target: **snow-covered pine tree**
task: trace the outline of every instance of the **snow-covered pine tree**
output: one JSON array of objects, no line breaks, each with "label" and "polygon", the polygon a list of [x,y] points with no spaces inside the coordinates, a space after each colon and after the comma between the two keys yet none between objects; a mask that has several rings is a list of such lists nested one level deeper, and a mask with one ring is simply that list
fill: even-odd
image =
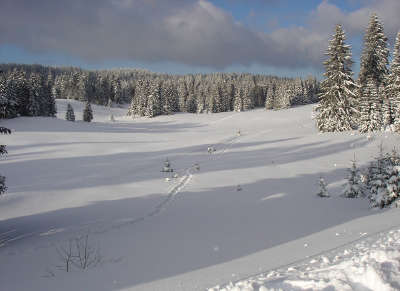
[{"label": "snow-covered pine tree", "polygon": [[17,113],[18,108],[16,92],[16,85],[14,81],[12,79],[8,78],[2,74],[0,77],[0,118],[11,118],[16,117],[18,112]]},{"label": "snow-covered pine tree", "polygon": [[250,84],[249,84],[245,87],[243,97],[243,110],[246,111],[250,110],[254,108],[254,94],[253,96],[254,91]]},{"label": "snow-covered pine tree", "polygon": [[275,84],[272,84],[272,83],[268,86],[266,95],[265,106],[266,110],[269,110],[274,108],[275,90]]},{"label": "snow-covered pine tree", "polygon": [[186,104],[187,112],[191,113],[195,113],[197,109],[196,106],[197,106],[196,99],[196,95],[195,97],[194,93],[190,92],[188,95],[186,102]]},{"label": "snow-covered pine tree", "polygon": [[292,93],[290,88],[288,82],[284,81],[278,85],[276,92],[274,103],[274,109],[285,109],[289,107],[290,107],[290,100]]},{"label": "snow-covered pine tree", "polygon": [[42,108],[42,104],[44,103],[43,98],[43,94],[42,79],[41,75],[36,73],[32,73],[29,80],[29,97],[27,106],[28,116],[38,116],[43,115]]},{"label": "snow-covered pine tree", "polygon": [[322,198],[326,198],[330,197],[330,196],[327,190],[327,184],[322,176],[321,178],[320,176],[319,183],[319,193],[318,191],[317,196],[321,197]]},{"label": "snow-covered pine tree", "polygon": [[164,114],[171,114],[174,112],[178,111],[178,94],[175,86],[173,82],[172,81],[168,81],[163,83],[164,90],[163,91],[163,100],[164,104],[163,109]]},{"label": "snow-covered pine tree", "polygon": [[151,118],[156,116],[160,114],[161,112],[160,104],[161,96],[161,84],[159,80],[156,80],[151,83],[149,90],[151,94],[147,96],[147,104],[144,116]]},{"label": "snow-covered pine tree", "polygon": [[[380,130],[384,126],[383,125],[382,102],[379,101],[379,97],[378,93],[379,91],[372,77],[368,77],[367,82],[367,88],[368,96],[364,96],[370,100],[369,106],[370,104],[369,111],[369,120],[368,124],[361,124],[361,128],[360,126],[362,132],[372,131],[376,131]],[[364,128],[367,127],[368,129]]]},{"label": "snow-covered pine tree", "polygon": [[394,148],[389,159],[390,161],[389,165],[386,169],[387,176],[386,189],[386,196],[384,199],[384,206],[387,206],[393,203],[394,201],[399,199],[400,195],[400,157],[396,151]]},{"label": "snow-covered pine tree", "polygon": [[202,85],[200,89],[199,87],[199,92],[197,96],[197,104],[196,109],[197,107],[197,113],[203,113],[206,109],[206,100],[205,89]]},{"label": "snow-covered pine tree", "polygon": [[122,99],[122,91],[121,80],[118,78],[111,80],[111,91],[113,96],[112,101],[113,99],[115,103],[120,104]]},{"label": "snow-covered pine tree", "polygon": [[146,111],[145,112],[145,116],[149,118],[155,117],[157,114],[157,103],[155,95],[151,94],[152,95],[148,96],[147,103]]},{"label": "snow-covered pine tree", "polygon": [[391,64],[389,78],[388,77],[387,94],[390,101],[391,101],[393,113],[394,125],[396,131],[400,133],[400,32],[398,32],[397,35],[394,48],[393,55],[392,63]]},{"label": "snow-covered pine tree", "polygon": [[149,80],[137,80],[135,88],[134,95],[132,98],[131,104],[128,111],[127,115],[130,116],[144,116],[146,111],[147,105],[147,97],[151,94],[150,91],[150,84]]},{"label": "snow-covered pine tree", "polygon": [[383,144],[380,144],[379,149],[379,153],[375,160],[371,162],[368,168],[368,182],[367,189],[369,193],[369,197],[372,207],[384,207],[384,200],[386,196],[386,187],[387,175],[386,168],[389,166],[388,161],[389,161],[385,156],[383,149]]},{"label": "snow-covered pine tree", "polygon": [[242,87],[236,87],[236,90],[234,98],[234,111],[239,112],[243,111],[243,102],[244,88]]},{"label": "snow-covered pine tree", "polygon": [[221,108],[220,98],[219,94],[218,85],[214,83],[213,83],[208,89],[206,100],[206,102],[207,112],[212,113],[218,113]]},{"label": "snow-covered pine tree", "polygon": [[85,107],[83,113],[83,121],[87,122],[91,122],[93,118],[93,112],[91,106],[91,105],[88,101],[85,103]]},{"label": "snow-covered pine tree", "polygon": [[325,78],[321,84],[320,103],[315,107],[317,128],[322,132],[345,131],[353,129],[357,121],[358,114],[355,91],[356,85],[352,78],[353,73],[351,69],[353,62],[351,58],[351,50],[350,46],[345,44],[346,37],[341,25],[337,25],[326,54],[330,57],[324,63],[326,71],[324,74]]},{"label": "snow-covered pine tree", "polygon": [[75,117],[74,110],[71,104],[69,103],[68,102],[65,118],[68,121],[75,121]]},{"label": "snow-covered pine tree", "polygon": [[369,169],[369,176],[370,176],[368,184],[370,190],[370,194],[369,196],[372,207],[379,207],[383,208],[388,206],[398,199],[400,195],[400,157],[394,148],[391,154],[383,154],[381,145],[379,156],[370,164]]},{"label": "snow-covered pine tree", "polygon": [[[361,116],[360,121],[360,131],[364,132],[377,130],[381,130],[382,126],[382,105],[384,98],[384,94],[381,90],[385,85],[388,74],[388,65],[389,51],[387,47],[387,38],[384,33],[383,25],[379,20],[376,14],[372,14],[370,20],[364,39],[364,46],[361,58],[361,61],[359,77],[360,92],[361,96],[359,97],[360,103],[360,112]],[[371,121],[372,118],[375,123],[373,126],[368,125]],[[377,124],[376,120],[381,120]]]},{"label": "snow-covered pine tree", "polygon": [[46,116],[55,117],[56,113],[57,113],[55,100],[52,94],[52,90],[53,80],[52,75],[49,73],[46,80],[42,78],[42,92],[43,96],[42,96],[41,113],[42,116]]},{"label": "snow-covered pine tree", "polygon": [[187,85],[184,78],[180,78],[178,82],[177,90],[178,96],[178,101],[179,111],[183,112],[187,112],[186,102],[189,94],[188,90]]},{"label": "snow-covered pine tree", "polygon": [[229,111],[230,106],[229,101],[230,103],[230,99],[229,92],[227,84],[225,80],[221,81],[220,81],[218,85],[220,98],[221,102],[221,112],[225,112]]},{"label": "snow-covered pine tree", "polygon": [[358,168],[357,168],[355,156],[354,159],[350,162],[352,162],[352,166],[348,170],[349,174],[348,176],[347,183],[343,192],[343,197],[350,198],[355,198],[362,197],[363,195],[361,182],[360,184],[360,173]]}]

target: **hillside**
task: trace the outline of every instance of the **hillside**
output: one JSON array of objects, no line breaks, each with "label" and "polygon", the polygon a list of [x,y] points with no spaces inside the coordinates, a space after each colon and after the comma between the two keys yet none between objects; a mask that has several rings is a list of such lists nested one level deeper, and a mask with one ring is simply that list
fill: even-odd
[{"label": "hillside", "polygon": [[[363,199],[346,199],[339,197],[354,153],[361,164],[365,164],[375,156],[381,141],[388,152],[400,142],[400,136],[389,133],[361,134],[354,132],[319,134],[311,118],[312,106],[308,105],[279,111],[258,110],[212,114],[195,114],[181,113],[149,119],[125,117],[128,108],[109,108],[93,105],[94,119],[92,123],[81,122],[83,103],[72,101],[77,122],[64,121],[67,100],[57,100],[58,118],[24,117],[2,121],[2,125],[14,130],[11,135],[2,137],[10,154],[2,161],[1,171],[7,178],[8,191],[0,200],[0,282],[5,290],[201,290],[272,270],[351,243],[363,237],[398,227],[400,215],[398,209],[380,210],[370,209],[368,201]],[[67,242],[87,233],[91,247],[98,252],[99,263],[85,270],[73,267],[71,272],[65,272],[65,261],[60,254],[69,247]],[[326,179],[332,198],[322,200],[316,196],[320,175]],[[175,172],[169,173],[161,172],[167,157]],[[115,122],[108,121],[111,113],[116,118]],[[215,148],[215,152],[208,153],[209,146]]]}]

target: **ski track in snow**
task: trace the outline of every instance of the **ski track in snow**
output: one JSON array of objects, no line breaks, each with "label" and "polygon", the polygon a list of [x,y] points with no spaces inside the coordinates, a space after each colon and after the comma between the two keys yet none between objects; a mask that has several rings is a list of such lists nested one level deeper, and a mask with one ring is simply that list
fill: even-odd
[{"label": "ski track in snow", "polygon": [[[53,227],[47,230],[46,230],[24,234],[19,234],[16,229],[11,230],[4,233],[0,233],[0,248],[12,242],[34,236],[46,236],[68,231],[73,232],[80,233],[84,232],[96,234],[100,234],[129,225],[136,224],[142,222],[146,219],[157,216],[168,207],[168,206],[175,198],[190,182],[193,176],[194,164],[192,166],[183,170],[184,174],[177,184],[173,185],[167,193],[166,198],[157,205],[153,210],[142,216],[137,218],[126,218],[115,221],[110,221],[98,220],[90,222],[85,222],[81,224],[59,228]],[[223,140],[215,145],[218,150],[214,153],[204,153],[205,160],[200,161],[202,165],[211,163],[222,158],[225,153],[240,139],[245,139],[268,133],[272,131],[272,129],[265,130],[245,135],[237,135]],[[236,115],[232,114],[228,116],[217,120],[211,123],[212,124],[231,118]],[[9,236],[6,234],[16,234]],[[182,169],[178,169],[178,171],[182,171]]]},{"label": "ski track in snow", "polygon": [[[12,242],[34,236],[46,236],[66,231],[79,233],[83,231],[88,233],[99,234],[105,233],[111,230],[118,229],[125,226],[139,223],[147,219],[158,215],[167,208],[167,207],[175,198],[190,182],[193,176],[194,165],[191,166],[182,171],[186,174],[181,177],[178,183],[172,186],[168,191],[165,199],[155,206],[153,210],[142,216],[137,218],[129,218],[119,219],[117,222],[111,221],[98,220],[90,222],[85,222],[81,224],[59,228],[53,227],[47,230],[23,234],[19,234],[17,229],[13,229],[0,234],[0,248]],[[221,158],[224,153],[242,136],[235,136],[224,140],[217,144],[218,152],[211,154],[205,154],[206,160],[200,164],[205,164]],[[215,120],[212,124],[216,123],[234,116],[233,114],[221,119]],[[261,134],[272,130],[267,130],[246,136],[246,137]]]}]

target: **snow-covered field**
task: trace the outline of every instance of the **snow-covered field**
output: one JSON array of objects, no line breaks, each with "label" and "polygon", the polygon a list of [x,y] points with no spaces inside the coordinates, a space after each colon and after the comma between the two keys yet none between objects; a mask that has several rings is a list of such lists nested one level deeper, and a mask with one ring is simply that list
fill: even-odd
[{"label": "snow-covered field", "polygon": [[[281,289],[288,290],[316,290],[325,288],[387,290],[399,288],[396,282],[398,278],[400,213],[398,209],[380,210],[370,209],[367,200],[339,198],[354,152],[359,162],[366,163],[376,155],[380,142],[389,152],[400,140],[400,136],[387,133],[374,134],[370,136],[353,133],[318,134],[311,118],[312,105],[277,111],[257,110],[239,113],[231,112],[215,114],[178,114],[150,119],[140,118],[133,120],[124,117],[128,109],[93,106],[94,118],[92,123],[64,121],[67,101],[58,99],[58,118],[20,118],[2,121],[1,125],[13,129],[11,136],[2,136],[2,143],[7,144],[9,154],[1,163],[1,173],[7,177],[8,192],[0,198],[0,290],[203,290],[219,285],[220,289],[257,290]],[[69,241],[88,234],[90,247],[98,252],[98,263],[83,271],[74,265],[69,273],[65,271],[65,257],[59,254],[68,249]],[[319,176],[324,177],[332,197],[328,199],[316,198]],[[82,104],[72,101],[77,120],[81,120]],[[167,157],[171,163],[172,173],[160,172]],[[211,145],[217,150],[210,154],[206,151]],[[108,121],[111,112],[117,121]]]}]

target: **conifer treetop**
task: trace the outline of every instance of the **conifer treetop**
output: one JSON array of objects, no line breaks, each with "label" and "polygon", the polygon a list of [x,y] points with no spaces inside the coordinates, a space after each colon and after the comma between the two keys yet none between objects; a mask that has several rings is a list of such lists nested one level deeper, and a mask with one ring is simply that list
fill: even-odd
[{"label": "conifer treetop", "polygon": [[389,63],[388,59],[389,57],[389,50],[387,47],[387,38],[384,33],[383,25],[380,21],[376,13],[373,13],[370,18],[369,24],[364,37],[364,46],[363,51],[361,57],[361,64],[360,69],[359,80],[361,84],[365,83],[368,77],[372,77],[377,84],[379,85],[384,82],[386,77],[388,73],[388,69],[387,67]]}]

